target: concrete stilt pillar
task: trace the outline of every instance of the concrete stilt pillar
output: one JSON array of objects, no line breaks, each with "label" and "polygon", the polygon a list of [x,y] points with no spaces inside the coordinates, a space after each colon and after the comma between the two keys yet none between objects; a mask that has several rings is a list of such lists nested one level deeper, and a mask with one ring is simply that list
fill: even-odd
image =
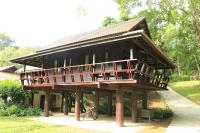
[{"label": "concrete stilt pillar", "polygon": [[64,95],[64,115],[68,115],[68,92],[65,92]]},{"label": "concrete stilt pillar", "polygon": [[147,109],[148,104],[147,103],[147,92],[145,91],[143,91],[142,96],[142,105],[143,109]]},{"label": "concrete stilt pillar", "polygon": [[108,95],[108,116],[112,116],[112,92],[109,92]]},{"label": "concrete stilt pillar", "polygon": [[80,90],[77,89],[76,92],[75,106],[75,120],[80,121],[80,106],[81,94]]},{"label": "concrete stilt pillar", "polygon": [[118,89],[117,91],[116,89],[116,123],[119,127],[123,127],[124,125],[124,114],[123,113],[124,109],[123,105],[124,107],[124,99],[123,90],[122,89]]},{"label": "concrete stilt pillar", "polygon": [[133,122],[138,122],[138,116],[137,103],[138,96],[136,92],[134,91],[133,90],[131,97],[131,105],[132,103],[131,108],[132,106],[131,113],[131,117]]},{"label": "concrete stilt pillar", "polygon": [[49,111],[50,97],[50,93],[49,92],[45,92],[45,96],[44,109],[44,116],[47,117],[49,116]]}]

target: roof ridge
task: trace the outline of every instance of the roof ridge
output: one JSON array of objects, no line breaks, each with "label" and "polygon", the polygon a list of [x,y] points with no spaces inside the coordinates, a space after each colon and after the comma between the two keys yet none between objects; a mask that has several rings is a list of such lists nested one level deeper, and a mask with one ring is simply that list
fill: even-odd
[{"label": "roof ridge", "polygon": [[58,40],[43,48],[37,51],[38,53],[48,49],[51,49],[55,47],[59,47],[65,45],[66,45],[73,42],[75,43],[76,42],[84,41],[98,38],[108,36],[113,35],[130,31],[141,22],[146,18],[134,18],[136,19],[131,19],[127,21],[121,23],[115,24],[112,25],[107,27],[103,27],[90,31],[89,31],[82,33],[72,35]]}]

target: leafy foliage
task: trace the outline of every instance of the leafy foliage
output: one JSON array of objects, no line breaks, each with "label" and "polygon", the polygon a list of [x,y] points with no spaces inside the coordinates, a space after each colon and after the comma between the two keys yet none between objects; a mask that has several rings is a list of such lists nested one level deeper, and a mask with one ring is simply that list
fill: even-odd
[{"label": "leafy foliage", "polygon": [[42,112],[40,108],[28,107],[26,107],[22,105],[18,104],[13,104],[9,106],[4,107],[6,108],[1,108],[1,104],[0,107],[0,116],[19,116],[17,117],[22,116],[39,116],[43,113]]},{"label": "leafy foliage", "polygon": [[117,22],[117,20],[115,18],[108,16],[103,20],[102,25],[104,27],[109,26],[113,24],[116,24]]},{"label": "leafy foliage", "polygon": [[168,107],[164,108],[165,109],[161,108],[155,108],[154,111],[154,118],[159,119],[165,119],[169,118],[173,116],[173,111]]},{"label": "leafy foliage", "polygon": [[5,79],[0,81],[0,98],[4,99],[4,101],[0,99],[0,116],[13,116],[11,115],[19,116],[36,116],[41,115],[41,109],[37,108],[28,107],[25,103],[26,99],[29,97],[29,93],[22,90],[20,82],[17,80],[7,79]]},{"label": "leafy foliage", "polygon": [[6,47],[10,45],[10,44],[14,42],[14,40],[12,39],[4,33],[0,33],[0,50],[2,50]]},{"label": "leafy foliage", "polygon": [[180,76],[185,75],[198,75],[200,78],[200,63],[199,65],[200,60],[199,55],[200,57],[200,19],[200,0],[187,0],[189,1],[183,0],[112,0],[117,3],[120,16],[120,21],[126,21],[132,18],[145,17],[148,23],[148,25],[152,35],[152,38],[157,45],[172,59],[177,66],[176,75]]},{"label": "leafy foliage", "polygon": [[35,52],[36,50],[36,48],[29,47],[21,48],[17,48],[12,46],[8,46],[6,47],[2,50],[0,52],[0,58],[1,56],[0,61],[0,67],[3,66],[7,66],[12,64],[9,60],[13,58],[19,57],[20,56],[27,55]]},{"label": "leafy foliage", "polygon": [[0,83],[0,97],[2,97],[5,101],[6,103],[7,101],[8,96],[10,100],[8,101],[11,103],[15,103],[24,104],[24,102],[27,96],[28,96],[28,92],[26,92],[22,90],[20,82],[18,80],[8,79],[3,79],[5,80],[1,80]]}]

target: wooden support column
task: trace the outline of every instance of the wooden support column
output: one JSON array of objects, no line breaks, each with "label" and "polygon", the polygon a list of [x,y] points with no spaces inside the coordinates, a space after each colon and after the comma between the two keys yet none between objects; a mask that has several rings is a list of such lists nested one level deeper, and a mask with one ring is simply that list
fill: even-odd
[{"label": "wooden support column", "polygon": [[95,53],[93,53],[93,66],[95,63]]},{"label": "wooden support column", "polygon": [[[93,63],[92,61],[93,65],[93,71],[92,69],[93,73],[95,70],[94,66],[95,68],[95,59],[96,57],[94,52],[93,54]],[[94,82],[95,81],[95,77],[93,77]],[[93,76],[94,76],[94,75],[93,74]]]},{"label": "wooden support column", "polygon": [[64,115],[68,115],[68,92],[65,92],[64,97]]},{"label": "wooden support column", "polygon": [[109,92],[108,95],[108,116],[112,116],[112,92]]},{"label": "wooden support column", "polygon": [[84,111],[83,98],[83,92],[81,92],[81,97],[80,95],[81,99],[81,104],[80,102],[81,106],[80,104],[81,108],[81,113],[84,113],[85,109]]},{"label": "wooden support column", "polygon": [[33,108],[34,102],[34,92],[31,92],[31,105]]},{"label": "wooden support column", "polygon": [[123,127],[124,125],[124,113],[123,115],[124,109],[124,99],[123,90],[122,89],[118,89],[117,91],[116,89],[116,123],[119,127]]},{"label": "wooden support column", "polygon": [[143,91],[142,96],[142,107],[143,109],[147,109],[147,105],[148,107],[147,102],[147,92],[145,91]]},{"label": "wooden support column", "polygon": [[50,93],[49,92],[45,92],[45,96],[44,109],[44,116],[47,117],[49,116],[49,109],[50,97]]},{"label": "wooden support column", "polygon": [[98,117],[99,104],[99,92],[97,91],[95,91],[95,96],[94,101],[95,99],[94,104],[96,105],[94,105],[96,108],[96,114]]},{"label": "wooden support column", "polygon": [[72,63],[72,58],[70,56],[69,60],[69,64],[71,67]]},{"label": "wooden support column", "polygon": [[42,60],[41,67],[43,71],[44,68],[44,57],[43,55]]},{"label": "wooden support column", "polygon": [[130,59],[133,59],[133,48],[131,46],[130,51]]},{"label": "wooden support column", "polygon": [[76,89],[76,93],[75,106],[75,120],[80,121],[80,104],[81,94],[80,90]]},{"label": "wooden support column", "polygon": [[63,112],[64,111],[63,107],[64,109],[64,93],[61,93],[62,97],[61,104],[61,110],[59,111]]},{"label": "wooden support column", "polygon": [[138,96],[136,92],[137,91],[133,91],[131,97],[131,108],[132,106],[131,111],[131,118],[133,122],[138,122],[138,116],[137,103]]},{"label": "wooden support column", "polygon": [[23,73],[24,72],[26,72],[26,62],[25,60],[23,65],[24,65]]}]

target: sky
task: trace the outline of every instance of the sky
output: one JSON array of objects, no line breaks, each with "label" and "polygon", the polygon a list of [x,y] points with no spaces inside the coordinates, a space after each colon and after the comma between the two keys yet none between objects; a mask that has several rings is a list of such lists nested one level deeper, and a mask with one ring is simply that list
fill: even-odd
[{"label": "sky", "polygon": [[15,39],[15,43],[14,45],[22,47],[26,46],[39,47],[43,47],[57,40],[74,34],[81,33],[92,30],[96,29],[101,26],[101,23],[106,16],[111,16],[117,19],[119,18],[119,14],[117,8],[117,4],[112,1],[114,0],[0,0],[0,32],[6,33],[10,37]]}]

